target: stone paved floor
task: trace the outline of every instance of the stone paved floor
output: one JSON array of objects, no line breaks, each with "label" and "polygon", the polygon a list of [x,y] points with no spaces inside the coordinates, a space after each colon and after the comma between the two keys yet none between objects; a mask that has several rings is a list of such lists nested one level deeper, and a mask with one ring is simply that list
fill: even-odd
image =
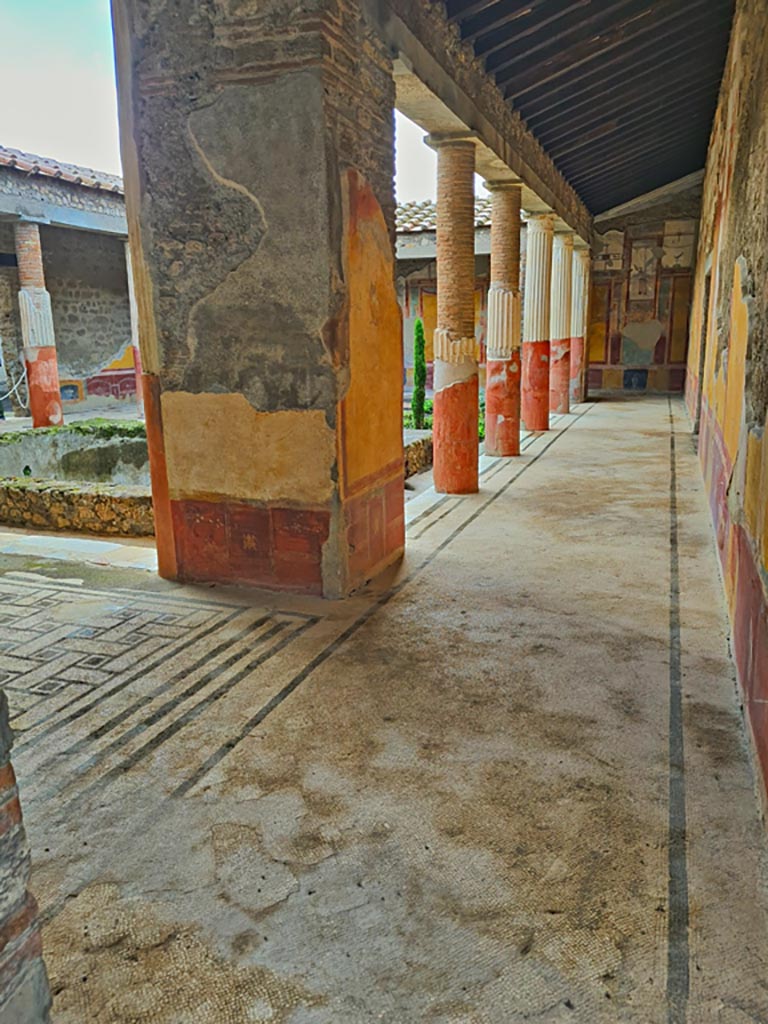
[{"label": "stone paved floor", "polygon": [[[723,1024],[768,1022],[765,845],[726,643],[726,624],[700,479],[682,406],[662,398],[581,406],[547,435],[529,438],[520,460],[484,460],[481,494],[454,499],[423,490],[410,501],[408,555],[399,571],[358,598],[340,604],[172,586],[141,570],[0,554],[0,674],[17,717],[16,765],[34,858],[34,886],[45,916],[45,952],[55,995],[55,1024],[365,1024],[515,1024],[522,1021]],[[685,772],[674,770],[682,746]]]}]

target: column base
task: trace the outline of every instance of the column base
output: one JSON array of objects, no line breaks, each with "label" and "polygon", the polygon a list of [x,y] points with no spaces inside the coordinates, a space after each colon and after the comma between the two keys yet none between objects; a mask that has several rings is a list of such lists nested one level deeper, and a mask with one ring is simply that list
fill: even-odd
[{"label": "column base", "polygon": [[521,357],[519,352],[510,358],[500,359],[488,358],[486,363],[485,416],[485,436],[484,449],[486,454],[501,457],[516,456],[520,454]]},{"label": "column base", "polygon": [[525,430],[538,432],[549,430],[549,376],[550,341],[522,342],[522,384],[521,417]]},{"label": "column base", "polygon": [[56,348],[51,346],[24,347],[24,355],[27,377],[30,410],[34,427],[62,426],[64,422],[59,383]]},{"label": "column base", "polygon": [[559,339],[551,341],[550,356],[550,380],[549,401],[550,411],[559,414],[567,414],[570,410],[569,396],[570,374],[570,339]]},{"label": "column base", "polygon": [[477,375],[473,374],[469,379],[449,385],[435,392],[433,416],[433,477],[435,490],[440,493],[459,494],[476,493],[479,488],[479,441],[478,436],[479,388]]}]

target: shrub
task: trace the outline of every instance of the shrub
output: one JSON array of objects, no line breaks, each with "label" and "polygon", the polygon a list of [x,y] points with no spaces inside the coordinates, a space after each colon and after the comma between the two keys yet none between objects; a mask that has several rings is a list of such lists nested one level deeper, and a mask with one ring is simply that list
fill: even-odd
[{"label": "shrub", "polygon": [[424,429],[426,376],[425,341],[422,319],[418,318],[415,322],[414,329],[414,388],[411,401],[411,410],[415,429]]}]

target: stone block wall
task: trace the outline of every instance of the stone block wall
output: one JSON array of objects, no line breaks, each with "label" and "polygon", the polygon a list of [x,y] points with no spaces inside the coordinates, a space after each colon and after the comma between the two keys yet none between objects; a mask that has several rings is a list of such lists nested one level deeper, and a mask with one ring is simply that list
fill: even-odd
[{"label": "stone block wall", "polygon": [[16,478],[0,478],[0,523],[10,526],[56,531],[69,531],[100,535],[131,536],[153,536],[154,528],[151,493],[147,487],[84,483],[69,483],[62,481],[21,480]]},{"label": "stone block wall", "polygon": [[46,283],[50,293],[62,389],[78,385],[83,397],[110,394],[120,398],[135,394],[135,375],[131,342],[131,328],[124,242],[119,238],[71,229],[42,226],[40,231]]},{"label": "stone block wall", "polygon": [[21,209],[33,220],[38,213],[43,221],[49,219],[51,211],[55,209],[75,211],[85,215],[92,214],[103,218],[106,223],[111,224],[113,231],[118,234],[124,231],[125,217],[123,196],[119,193],[91,188],[50,177],[30,175],[8,167],[0,167],[0,208]]},{"label": "stone block wall", "polygon": [[18,790],[10,757],[13,738],[8,719],[8,706],[6,694],[0,691],[0,1024],[47,1024],[51,1002],[47,978],[42,958],[42,945],[35,900],[28,890],[30,870],[30,856],[23,824]]}]

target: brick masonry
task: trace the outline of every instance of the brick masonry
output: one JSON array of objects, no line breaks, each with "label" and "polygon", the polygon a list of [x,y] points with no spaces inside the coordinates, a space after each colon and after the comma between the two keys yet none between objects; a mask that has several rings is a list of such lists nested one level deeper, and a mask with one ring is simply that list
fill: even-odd
[{"label": "brick masonry", "polygon": [[9,724],[8,702],[5,693],[0,690],[0,1024],[47,1024],[51,1002],[47,978],[42,958],[42,945],[37,916],[37,904],[28,890],[30,870],[30,858],[14,771],[10,759],[13,737]]}]

